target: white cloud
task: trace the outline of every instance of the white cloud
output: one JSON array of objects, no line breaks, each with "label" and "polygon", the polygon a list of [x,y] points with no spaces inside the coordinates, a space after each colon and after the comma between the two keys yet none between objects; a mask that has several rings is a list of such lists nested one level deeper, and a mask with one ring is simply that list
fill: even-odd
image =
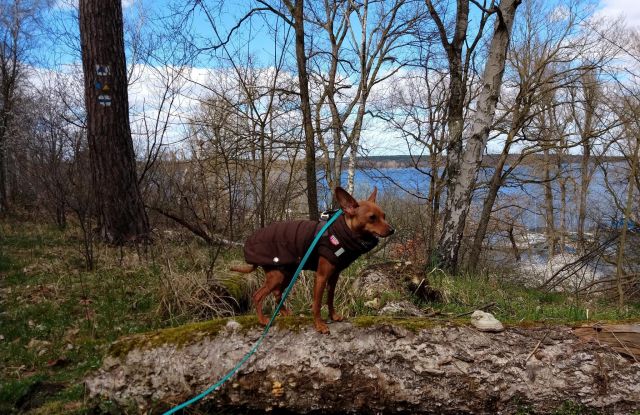
[{"label": "white cloud", "polygon": [[613,18],[618,18],[622,17],[629,26],[640,29],[640,1],[636,0],[601,0],[596,14],[599,16]]}]

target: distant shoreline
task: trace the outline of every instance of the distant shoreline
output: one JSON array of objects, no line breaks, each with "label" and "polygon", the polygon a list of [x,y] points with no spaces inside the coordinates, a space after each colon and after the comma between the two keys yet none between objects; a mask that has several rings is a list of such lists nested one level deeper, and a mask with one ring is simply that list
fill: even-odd
[{"label": "distant shoreline", "polygon": [[[358,157],[356,160],[357,167],[361,169],[374,168],[397,168],[430,167],[431,162],[428,155],[424,155],[421,157],[406,155],[383,155],[379,156]],[[522,165],[529,165],[543,162],[543,154],[532,154],[527,156],[519,163]],[[491,167],[495,165],[501,155],[499,154],[488,154],[483,157],[482,167]],[[603,162],[620,162],[626,159],[621,156],[614,156],[596,157],[592,155],[590,160],[592,162],[597,160]],[[580,163],[582,159],[582,155],[563,155],[561,162],[572,164]],[[521,154],[509,154],[506,164],[508,165],[518,160]],[[558,155],[550,155],[552,162],[558,164]],[[439,167],[444,167],[445,161],[442,156],[438,163]],[[344,166],[346,166],[347,159],[345,157]]]}]

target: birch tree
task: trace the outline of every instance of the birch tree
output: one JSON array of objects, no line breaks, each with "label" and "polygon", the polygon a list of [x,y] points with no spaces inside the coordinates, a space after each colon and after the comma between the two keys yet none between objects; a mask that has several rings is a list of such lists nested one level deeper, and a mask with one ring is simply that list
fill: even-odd
[{"label": "birch tree", "polygon": [[[542,2],[530,1],[525,4],[522,16],[523,22],[515,27],[508,62],[506,83],[514,93],[502,100],[501,114],[495,122],[499,125],[496,129],[504,135],[504,143],[490,178],[477,227],[468,253],[467,266],[472,269],[478,265],[483,242],[500,189],[526,157],[540,150],[538,139],[528,140],[524,130],[545,106],[541,103],[554,91],[563,91],[563,102],[557,102],[558,105],[569,104],[575,100],[565,92],[574,90],[576,83],[590,71],[603,65],[608,58],[608,53],[602,53],[598,56],[592,53],[589,59],[585,59],[586,52],[596,49],[597,43],[584,32],[580,25],[583,15],[582,11],[577,7],[568,7],[560,20],[554,7],[546,8]],[[511,157],[514,150],[519,150],[519,157]],[[561,187],[566,181],[566,177],[561,183]]]},{"label": "birch tree", "polygon": [[[401,67],[399,56],[395,56],[407,43],[402,41],[413,29],[419,18],[415,11],[409,9],[406,0],[382,1],[366,0],[360,4],[349,0],[347,8],[353,12],[346,14],[344,22],[348,32],[349,46],[355,56],[354,63],[358,63],[350,82],[357,87],[354,94],[346,100],[346,104],[339,110],[336,104],[339,100],[338,90],[334,87],[337,71],[332,70],[340,62],[348,61],[348,55],[344,58],[338,54],[334,55],[333,51],[341,52],[332,46],[331,69],[326,94],[331,110],[331,127],[335,152],[333,180],[333,187],[341,185],[340,176],[342,169],[342,158],[338,159],[339,155],[343,156],[347,148],[350,152],[348,165],[347,190],[353,193],[356,164],[368,101],[374,86],[394,76]],[[352,117],[350,131],[345,123]],[[345,136],[344,145],[340,139],[341,135]]]},{"label": "birch tree", "polygon": [[450,142],[447,155],[447,199],[444,212],[443,228],[438,245],[437,254],[440,266],[455,272],[458,266],[458,259],[465,225],[478,172],[493,120],[502,82],[508,46],[517,8],[521,4],[521,0],[502,0],[499,5],[487,9],[481,7],[483,15],[491,13],[496,15],[494,28],[481,81],[481,89],[476,102],[476,108],[464,150],[462,140],[463,114],[461,106],[465,98],[466,88],[461,84],[463,80],[460,59],[462,47],[466,39],[469,13],[469,1],[459,0],[453,41],[449,43],[445,28],[431,1],[426,0],[429,10],[439,29],[440,37],[449,59],[451,93],[449,99],[449,126]]}]

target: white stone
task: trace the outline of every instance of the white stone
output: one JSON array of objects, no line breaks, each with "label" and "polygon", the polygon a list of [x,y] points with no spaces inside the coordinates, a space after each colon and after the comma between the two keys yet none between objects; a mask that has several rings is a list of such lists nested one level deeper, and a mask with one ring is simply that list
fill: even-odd
[{"label": "white stone", "polygon": [[504,330],[504,327],[500,321],[499,321],[490,313],[479,310],[475,310],[471,316],[471,322],[474,327],[481,331],[488,332],[500,332]]}]

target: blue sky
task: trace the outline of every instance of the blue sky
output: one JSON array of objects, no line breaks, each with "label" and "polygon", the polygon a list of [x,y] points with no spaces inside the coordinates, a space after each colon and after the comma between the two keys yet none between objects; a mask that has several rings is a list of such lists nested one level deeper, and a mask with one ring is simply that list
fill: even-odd
[{"label": "blue sky", "polygon": [[[66,31],[71,35],[67,37],[48,36],[41,46],[41,65],[53,70],[58,64],[79,62],[79,52],[73,42],[73,37],[77,35],[77,24],[73,17],[75,0],[59,0],[57,7],[48,14],[49,22],[58,32]],[[262,17],[256,17],[249,22],[245,22],[238,36],[230,43],[229,52],[234,53],[241,53],[244,59],[249,53],[258,60],[258,66],[269,67],[273,65],[274,56],[283,52],[274,42],[269,31],[269,25],[282,24],[275,19],[266,20]],[[167,24],[166,16],[177,15],[182,16],[193,2],[189,0],[127,0],[123,2],[126,19],[131,28],[137,28],[142,16],[145,28],[150,21],[155,25]],[[240,0],[224,1],[221,8],[214,8],[211,2],[206,2],[211,17],[219,23],[218,30],[223,37],[240,17],[244,15],[251,3]],[[596,13],[603,16],[616,17],[622,13],[630,25],[640,27],[640,0],[601,0]],[[200,45],[204,45],[208,42],[217,43],[217,40],[206,15],[202,9],[196,8],[187,20],[181,21],[182,25],[179,29],[190,28]],[[391,141],[377,129],[373,127],[366,137],[365,142],[368,147],[373,149],[373,154],[406,153],[406,146],[402,143]],[[146,82],[149,76],[141,76],[137,85],[130,87],[130,100],[133,105],[152,102],[153,96],[159,92]],[[220,65],[220,61],[213,61],[202,58],[195,63],[194,77],[204,80],[207,76],[204,68]],[[169,37],[161,40],[170,52],[174,49],[173,38]],[[190,102],[187,97],[185,107],[193,108],[195,104]],[[564,1],[553,1],[553,4],[562,5]]]},{"label": "blue sky", "polygon": [[[195,2],[191,0],[123,0],[123,7],[127,22],[133,27],[138,26],[141,16],[146,24],[165,24],[169,15],[183,14],[192,8]],[[232,43],[233,47],[250,53],[264,61],[265,66],[269,66],[274,54],[274,43],[266,23],[273,25],[277,23],[277,18],[255,17],[245,22]],[[229,0],[221,2],[203,1],[205,6],[217,24],[218,31],[223,37],[240,17],[244,15],[253,2],[241,0]],[[623,16],[629,25],[640,28],[640,0],[599,0],[596,15],[611,17]],[[59,37],[49,35],[40,45],[40,53],[49,66],[55,62],[70,63],[78,59],[77,50],[70,50],[66,41],[60,41]],[[63,29],[77,36],[77,26],[72,16],[78,0],[58,0],[53,8],[46,16],[49,24],[53,25],[58,32]],[[187,28],[197,37],[200,44],[217,43],[212,27],[201,6],[197,6],[181,29]],[[212,63],[202,59],[196,66],[208,66]],[[566,0],[555,0],[548,2],[560,5],[565,4]],[[471,5],[472,12],[478,9]]]}]

